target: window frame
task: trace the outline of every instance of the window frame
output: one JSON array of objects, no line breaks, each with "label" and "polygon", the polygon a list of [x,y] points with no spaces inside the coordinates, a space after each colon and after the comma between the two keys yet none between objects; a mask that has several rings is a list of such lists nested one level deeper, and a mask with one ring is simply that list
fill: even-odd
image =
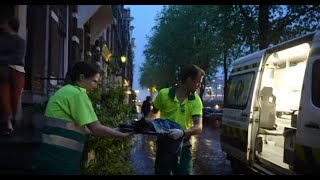
[{"label": "window frame", "polygon": [[317,59],[317,60],[313,62],[312,69],[311,87],[311,94],[312,102],[316,107],[320,108],[320,59]]},{"label": "window frame", "polygon": [[[251,71],[249,72],[244,73],[233,75],[232,75],[229,77],[226,89],[224,107],[226,108],[239,109],[244,110],[247,106],[249,98],[250,100],[250,95],[252,90],[252,86],[255,79],[256,72],[255,71]],[[249,87],[247,97],[244,104],[233,104],[230,102],[229,101],[229,93],[232,93],[232,95],[236,92],[232,91],[234,92],[229,92],[230,84],[232,80],[236,77],[250,75],[250,74],[252,75],[251,78],[251,83],[248,86],[248,83],[247,82],[248,87]],[[243,84],[246,85],[246,83]]]}]

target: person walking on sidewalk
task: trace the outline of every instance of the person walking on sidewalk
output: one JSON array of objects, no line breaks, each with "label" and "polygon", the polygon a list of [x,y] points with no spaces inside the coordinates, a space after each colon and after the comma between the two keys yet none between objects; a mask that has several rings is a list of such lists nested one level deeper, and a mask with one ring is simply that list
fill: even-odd
[{"label": "person walking on sidewalk", "polygon": [[25,81],[24,59],[26,48],[25,40],[18,35],[19,27],[19,21],[16,17],[2,16],[0,18],[0,71],[0,111],[1,135],[10,136],[13,134],[14,130],[13,122],[15,119],[18,110],[20,98],[21,97]]},{"label": "person walking on sidewalk", "polygon": [[[153,106],[153,114],[160,112],[160,118],[169,120],[178,124],[182,127],[181,128],[169,129],[167,136],[158,136],[157,141],[157,147],[155,165],[155,174],[178,175],[192,175],[193,171],[191,149],[190,136],[200,134],[202,131],[202,101],[196,91],[200,86],[205,75],[205,72],[196,65],[189,64],[183,67],[178,77],[179,81],[177,85],[173,87],[161,89],[155,99]],[[182,141],[180,151],[172,153],[172,141]]]},{"label": "person walking on sidewalk", "polygon": [[34,155],[33,167],[36,174],[51,174],[60,175],[64,174],[73,175],[80,175],[80,166],[85,140],[85,134],[90,134],[98,136],[124,138],[133,134],[133,132],[123,133],[116,128],[112,128],[105,126],[100,123],[87,94],[89,92],[96,88],[100,79],[100,68],[95,64],[83,61],[78,61],[72,68],[69,74],[71,83],[66,85],[61,88],[50,98],[45,111],[45,125],[42,131],[42,141],[39,148]]},{"label": "person walking on sidewalk", "polygon": [[150,96],[146,96],[146,100],[144,101],[143,102],[141,109],[141,111],[143,115],[143,117],[147,117],[149,114],[151,110],[152,104],[151,98]]}]

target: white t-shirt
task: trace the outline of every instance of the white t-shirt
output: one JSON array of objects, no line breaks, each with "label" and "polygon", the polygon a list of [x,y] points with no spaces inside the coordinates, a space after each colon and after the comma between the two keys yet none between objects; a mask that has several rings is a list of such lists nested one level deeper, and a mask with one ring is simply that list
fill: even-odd
[{"label": "white t-shirt", "polygon": [[10,65],[8,66],[20,72],[25,73],[25,70],[23,66],[17,65]]}]

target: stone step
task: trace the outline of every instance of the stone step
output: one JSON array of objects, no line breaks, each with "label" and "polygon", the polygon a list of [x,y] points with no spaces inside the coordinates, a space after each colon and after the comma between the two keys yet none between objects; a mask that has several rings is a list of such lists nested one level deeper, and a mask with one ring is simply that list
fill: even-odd
[{"label": "stone step", "polygon": [[10,137],[0,136],[0,174],[32,174],[32,158],[33,154],[37,148],[40,143],[41,138],[40,137],[40,133],[36,131],[32,130],[16,130],[13,136]]},{"label": "stone step", "polygon": [[0,145],[9,144],[26,144],[39,143],[41,139],[40,136],[40,132],[35,130],[21,130],[17,129],[13,134],[14,135],[7,137],[9,136],[0,136]]}]

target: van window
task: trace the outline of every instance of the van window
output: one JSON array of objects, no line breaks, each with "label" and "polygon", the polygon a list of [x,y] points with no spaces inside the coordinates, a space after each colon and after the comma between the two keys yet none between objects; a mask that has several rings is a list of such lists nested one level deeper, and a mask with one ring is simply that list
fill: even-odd
[{"label": "van window", "polygon": [[313,104],[317,106],[318,107],[320,107],[320,60],[318,60],[314,62],[312,73],[312,98]]},{"label": "van window", "polygon": [[248,99],[254,75],[254,72],[248,72],[250,73],[246,73],[233,76],[230,76],[230,78],[227,85],[227,91],[225,101],[226,99],[225,106],[225,107],[239,109],[245,109]]}]

